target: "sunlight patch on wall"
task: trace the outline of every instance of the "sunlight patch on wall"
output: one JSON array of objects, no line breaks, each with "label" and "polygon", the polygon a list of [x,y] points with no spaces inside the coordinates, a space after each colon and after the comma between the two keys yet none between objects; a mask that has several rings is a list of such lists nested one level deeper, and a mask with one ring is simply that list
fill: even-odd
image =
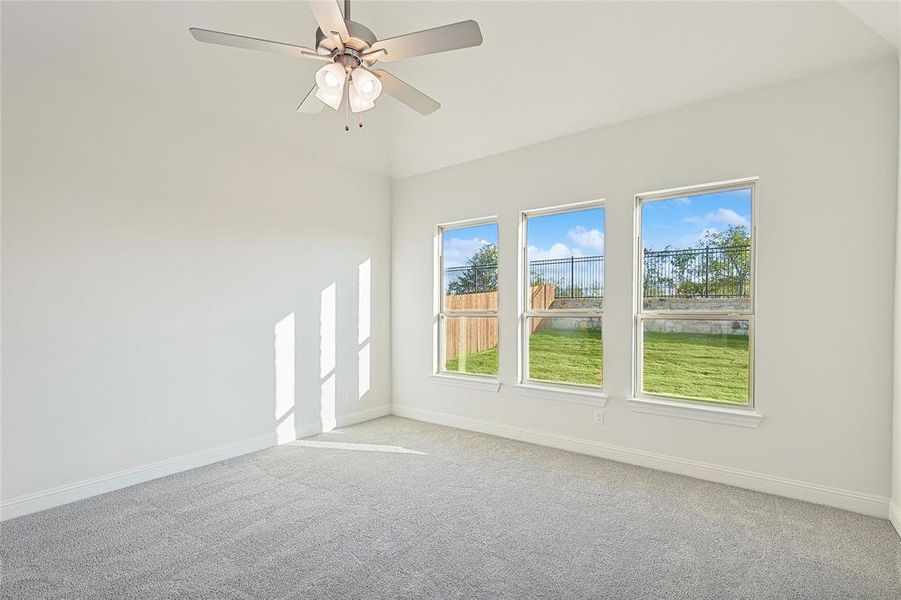
[{"label": "sunlight patch on wall", "polygon": [[321,428],[323,432],[330,431],[336,427],[336,389],[335,374],[331,373],[321,384],[320,403],[320,418]]},{"label": "sunlight patch on wall", "polygon": [[336,366],[336,285],[333,283],[321,291],[320,316],[320,378],[324,378],[334,371]]},{"label": "sunlight patch on wall", "polygon": [[371,260],[368,259],[362,263],[358,267],[358,344],[362,344],[369,340],[371,332]]},{"label": "sunlight patch on wall", "polygon": [[277,440],[279,444],[296,440],[295,417],[295,314],[292,312],[277,323],[274,328],[275,396],[275,427]]},{"label": "sunlight patch on wall", "polygon": [[358,357],[358,398],[362,398],[371,388],[371,368],[370,345],[368,342],[359,350]]},{"label": "sunlight patch on wall", "polygon": [[362,345],[358,349],[358,398],[362,398],[371,388],[371,352],[370,348],[371,322],[371,260],[367,259],[358,266],[358,344]]},{"label": "sunlight patch on wall", "polygon": [[321,382],[320,399],[320,421],[322,431],[329,431],[336,426],[336,380],[335,376],[337,339],[336,284],[332,283],[321,291],[320,308],[320,378]]}]

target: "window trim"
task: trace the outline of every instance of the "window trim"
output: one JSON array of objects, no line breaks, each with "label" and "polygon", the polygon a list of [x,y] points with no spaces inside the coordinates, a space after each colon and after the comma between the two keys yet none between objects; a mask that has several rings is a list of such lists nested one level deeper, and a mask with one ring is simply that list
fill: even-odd
[{"label": "window trim", "polygon": [[[529,339],[528,324],[530,318],[551,317],[584,317],[601,319],[603,333],[604,323],[604,309],[582,309],[534,310],[530,308],[530,282],[528,251],[528,219],[533,218],[599,208],[604,209],[604,235],[606,240],[606,203],[604,198],[521,211],[519,220],[518,295],[518,313],[519,317],[518,338],[519,355],[518,366],[517,389],[525,390],[526,396],[531,391],[543,392],[558,397],[565,395],[590,396],[595,397],[599,407],[606,403],[605,382],[603,362],[606,339],[602,332],[602,382],[601,386],[534,379],[529,377]],[[606,297],[606,276],[604,281]]]},{"label": "window trim", "polygon": [[585,386],[555,382],[548,384],[541,379],[541,383],[519,383],[514,386],[514,392],[520,396],[592,406],[596,408],[602,408],[606,407],[608,400],[607,394]]},{"label": "window trim", "polygon": [[635,412],[709,422],[743,427],[754,428],[759,426],[764,417],[758,411],[741,406],[730,407],[719,403],[707,403],[703,404],[657,397],[646,397],[644,398],[628,398],[627,403],[631,410]]},{"label": "window trim", "polygon": [[436,381],[466,386],[467,382],[474,385],[467,386],[497,391],[500,385],[499,375],[488,375],[473,373],[463,373],[445,370],[445,346],[443,336],[443,324],[445,319],[453,317],[487,317],[496,319],[499,333],[501,323],[499,314],[500,302],[500,285],[498,285],[498,310],[447,310],[444,289],[444,232],[476,226],[494,224],[497,228],[497,245],[499,249],[501,239],[499,221],[496,215],[488,216],[439,224],[434,227],[433,238],[434,249],[433,274],[433,339],[432,350],[433,356],[432,375]]},{"label": "window trim", "polygon": [[[745,412],[758,418],[762,418],[756,409],[755,384],[756,295],[757,283],[757,211],[759,176],[654,191],[635,194],[633,245],[633,299],[633,397],[629,403],[632,408],[641,412],[653,412],[648,407],[666,407],[664,411],[653,411],[659,414],[675,415],[684,409],[718,413],[725,409]],[[750,309],[745,311],[643,310],[644,300],[642,222],[642,207],[643,203],[742,189],[751,189],[751,222],[749,234],[750,238],[751,265],[749,299]],[[680,320],[739,320],[748,322],[748,344],[749,360],[748,403],[741,405],[722,401],[694,399],[678,396],[643,391],[643,325],[646,320]]]},{"label": "window trim", "polygon": [[495,377],[491,376],[475,374],[462,374],[445,371],[441,373],[433,373],[431,376],[433,381],[437,383],[465,388],[491,392],[499,392],[501,385],[500,380]]}]

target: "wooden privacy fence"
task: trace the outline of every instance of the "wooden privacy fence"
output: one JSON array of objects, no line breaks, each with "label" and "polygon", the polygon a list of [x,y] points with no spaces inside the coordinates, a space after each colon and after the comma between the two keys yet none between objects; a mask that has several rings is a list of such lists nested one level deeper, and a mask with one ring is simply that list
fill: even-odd
[{"label": "wooden privacy fence", "polygon": [[[445,359],[449,360],[459,356],[487,350],[496,347],[498,343],[498,322],[496,318],[486,317],[471,317],[467,318],[448,318],[445,322]],[[447,310],[496,310],[498,306],[498,293],[494,291],[480,293],[452,295],[446,296],[445,305]],[[555,286],[546,284],[531,287],[532,309],[547,309],[555,300]],[[530,325],[530,333],[541,329],[543,319],[533,319]]]}]

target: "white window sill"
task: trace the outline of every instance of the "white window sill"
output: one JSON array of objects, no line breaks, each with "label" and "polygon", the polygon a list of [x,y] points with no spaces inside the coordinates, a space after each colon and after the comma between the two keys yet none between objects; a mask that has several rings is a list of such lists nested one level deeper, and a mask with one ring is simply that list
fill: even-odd
[{"label": "white window sill", "polygon": [[515,391],[517,395],[589,405],[599,408],[605,407],[608,399],[607,395],[599,391],[583,390],[561,386],[546,385],[531,383],[523,383],[515,385]]},{"label": "white window sill", "polygon": [[498,392],[501,384],[499,380],[495,378],[479,376],[453,375],[451,374],[439,373],[430,375],[436,382],[441,384],[493,392]]},{"label": "white window sill", "polygon": [[756,428],[764,418],[762,414],[753,409],[728,407],[654,398],[630,398],[627,403],[631,409],[636,412],[690,419],[751,428]]}]

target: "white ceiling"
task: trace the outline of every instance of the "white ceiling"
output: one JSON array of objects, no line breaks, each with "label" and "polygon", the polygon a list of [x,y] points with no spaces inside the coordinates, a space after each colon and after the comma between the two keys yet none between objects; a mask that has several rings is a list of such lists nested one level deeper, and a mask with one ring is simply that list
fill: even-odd
[{"label": "white ceiling", "polygon": [[894,50],[887,40],[838,2],[370,2],[356,1],[351,15],[383,38],[470,18],[479,21],[485,42],[481,47],[423,57],[384,67],[442,102],[442,109],[427,118],[385,97],[376,109],[366,113],[366,129],[344,132],[343,114],[328,111],[313,116],[294,113],[320,64],[278,55],[199,44],[186,31],[194,26],[312,46],[316,25],[304,2],[2,3],[2,54],[33,62],[36,72],[59,70],[99,85],[121,86],[134,93],[137,115],[143,102],[167,104],[196,115],[200,120],[296,151],[299,156],[346,162],[362,170],[403,177],[520,147],[567,134],[801,76],[890,55]]},{"label": "white ceiling", "polygon": [[896,49],[901,49],[901,2],[897,0],[841,0],[843,5],[853,14],[864,22]]}]

